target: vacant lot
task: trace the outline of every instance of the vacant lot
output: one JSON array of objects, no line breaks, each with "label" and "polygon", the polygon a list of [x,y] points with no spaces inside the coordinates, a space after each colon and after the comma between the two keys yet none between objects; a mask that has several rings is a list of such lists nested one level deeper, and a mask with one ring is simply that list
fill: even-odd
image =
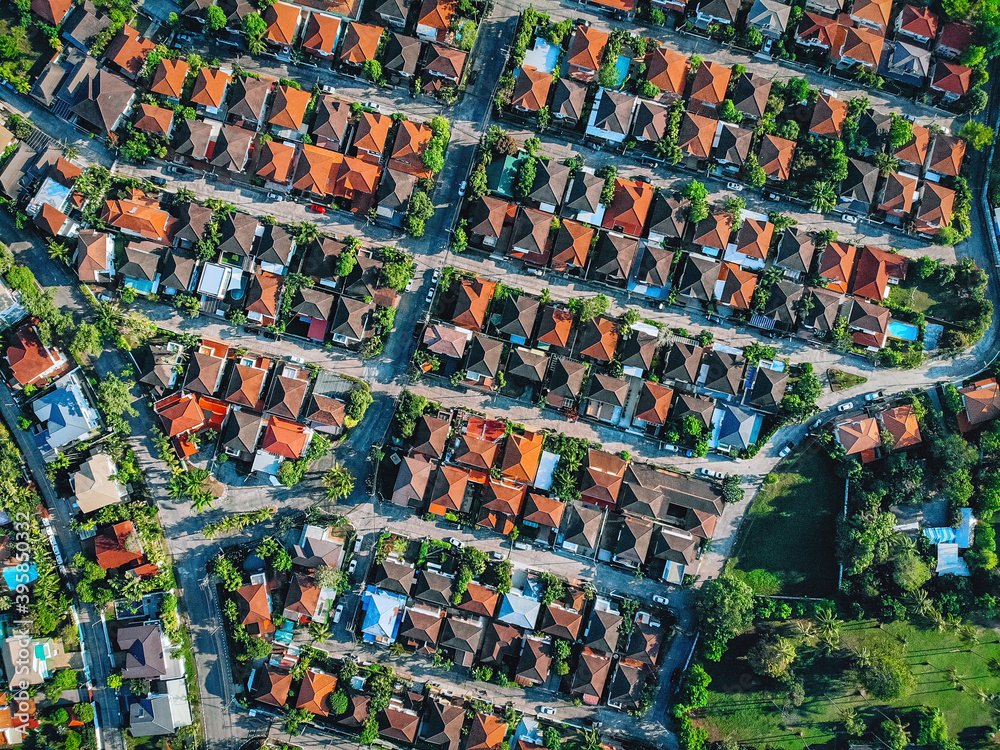
[{"label": "vacant lot", "polygon": [[837,476],[832,461],[821,451],[814,448],[792,454],[771,477],[774,481],[765,483],[750,509],[735,546],[730,566],[744,572],[763,570],[779,578],[781,595],[832,596],[836,592],[838,572],[834,546],[836,518],[843,505],[844,482]]},{"label": "vacant lot", "polygon": [[[966,749],[986,746],[986,732],[995,715],[990,702],[982,697],[1000,692],[1000,678],[989,671],[986,664],[1000,655],[1000,648],[991,630],[980,635],[980,643],[970,650],[953,633],[921,628],[906,622],[896,622],[879,629],[872,623],[845,623],[839,650],[828,656],[803,647],[793,669],[805,682],[806,701],[797,709],[787,704],[785,694],[778,686],[750,673],[745,661],[738,658],[741,638],[719,664],[706,665],[713,679],[709,704],[700,722],[710,730],[711,739],[732,739],[752,745],[802,750],[804,740],[811,749],[834,748],[834,731],[843,735],[842,712],[851,707],[874,729],[895,709],[938,707],[945,714],[951,735]],[[845,650],[883,638],[889,638],[905,644],[906,658],[918,682],[912,695],[889,705],[865,699],[848,676],[850,663]]]},{"label": "vacant lot", "polygon": [[951,285],[944,286],[933,279],[920,279],[916,273],[910,273],[905,281],[901,285],[891,287],[890,298],[891,302],[909,307],[930,317],[951,321],[958,321],[962,319],[961,309],[954,299],[953,290]]}]

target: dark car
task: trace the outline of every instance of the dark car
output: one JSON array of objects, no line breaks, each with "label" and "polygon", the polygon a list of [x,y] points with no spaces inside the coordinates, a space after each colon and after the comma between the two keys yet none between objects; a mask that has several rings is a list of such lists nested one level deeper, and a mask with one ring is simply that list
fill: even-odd
[{"label": "dark car", "polygon": [[167,180],[162,177],[152,177],[149,181],[158,186],[163,186],[167,185]]}]

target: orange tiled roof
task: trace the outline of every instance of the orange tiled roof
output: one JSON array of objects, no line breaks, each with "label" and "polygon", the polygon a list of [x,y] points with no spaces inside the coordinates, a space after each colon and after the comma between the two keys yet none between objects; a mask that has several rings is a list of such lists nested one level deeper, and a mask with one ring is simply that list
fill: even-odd
[{"label": "orange tiled roof", "polygon": [[841,242],[831,242],[825,247],[821,256],[818,273],[826,282],[826,287],[842,292],[846,292],[853,271],[857,256],[857,248],[853,245]]},{"label": "orange tiled roof", "polygon": [[646,58],[647,70],[647,79],[664,92],[682,96],[686,85],[688,60],[686,56],[668,48],[659,48],[647,54]]},{"label": "orange tiled roof", "polygon": [[291,177],[291,169],[295,154],[295,147],[277,141],[271,140],[264,144],[258,152],[256,173],[258,177],[275,182],[286,183]]},{"label": "orange tiled roof", "polygon": [[692,156],[703,158],[707,158],[710,154],[718,125],[718,120],[685,112],[682,119],[678,144],[683,149]]},{"label": "orange tiled roof", "polygon": [[851,10],[851,16],[857,19],[861,19],[878,25],[883,28],[887,26],[892,10],[892,0],[855,0]]},{"label": "orange tiled roof", "polygon": [[292,459],[302,458],[308,436],[307,428],[303,425],[293,421],[284,419],[273,415],[269,420],[263,439],[262,448],[270,453]]},{"label": "orange tiled roof", "polygon": [[760,148],[759,157],[759,163],[769,177],[781,180],[787,180],[790,174],[790,167],[796,144],[794,141],[771,135],[765,135]]},{"label": "orange tiled roof", "polygon": [[916,165],[923,166],[926,160],[927,153],[929,142],[929,130],[923,126],[914,123],[912,127],[913,134],[913,138],[906,144],[895,151],[894,155],[896,158]]},{"label": "orange tiled roof", "polygon": [[384,29],[378,26],[353,22],[348,24],[348,28],[340,52],[341,59],[351,64],[362,65],[365,61],[374,59],[378,48],[380,39]]},{"label": "orange tiled roof", "polygon": [[341,21],[336,17],[320,13],[313,12],[310,15],[302,44],[304,48],[323,52],[331,55],[338,38]]},{"label": "orange tiled roof", "polygon": [[160,135],[167,135],[170,131],[174,114],[172,110],[149,104],[142,104],[139,109],[140,115],[136,121],[134,126],[136,129]]},{"label": "orange tiled roof", "polygon": [[337,175],[333,193],[338,196],[351,199],[357,194],[374,194],[377,188],[381,171],[379,166],[354,157],[346,156],[342,161]]},{"label": "orange tiled roof", "polygon": [[931,86],[935,88],[959,96],[964,96],[971,88],[971,68],[955,63],[939,60],[935,66]]},{"label": "orange tiled roof", "polygon": [[928,39],[934,39],[937,34],[938,24],[938,17],[926,7],[906,5],[901,12],[899,22],[899,31]]},{"label": "orange tiled roof", "polygon": [[136,77],[141,72],[145,64],[146,57],[156,46],[151,40],[139,37],[139,31],[126,24],[120,31],[109,46],[105,58]]},{"label": "orange tiled roof", "polygon": [[296,6],[285,3],[277,2],[270,6],[263,14],[263,20],[267,23],[266,40],[282,45],[289,45],[293,43],[300,14],[300,9]]},{"label": "orange tiled roof", "polygon": [[834,47],[838,30],[843,28],[838,24],[836,19],[809,12],[806,12],[795,37],[802,42],[814,41],[824,48],[830,49]]},{"label": "orange tiled roof", "polygon": [[954,206],[955,191],[932,181],[925,181],[919,210],[916,217],[917,230],[930,234],[935,234],[941,227],[951,225]]},{"label": "orange tiled roof", "polygon": [[153,77],[150,91],[167,97],[179,99],[182,94],[184,83],[190,67],[185,60],[178,59],[161,58]]},{"label": "orange tiled roof", "polygon": [[31,0],[30,6],[30,10],[36,14],[51,26],[58,26],[69,12],[73,5],[72,0]]},{"label": "orange tiled roof", "polygon": [[912,404],[905,404],[882,412],[880,416],[885,430],[893,436],[893,449],[910,447],[921,443],[922,439],[920,434],[918,422]]},{"label": "orange tiled roof", "polygon": [[[580,268],[584,268],[595,231],[591,226],[565,218],[562,223],[556,237],[551,263],[554,270],[564,270],[570,265]],[[572,314],[567,314],[570,326],[572,319]],[[566,343],[557,343],[556,345],[564,346]]]},{"label": "orange tiled roof", "polygon": [[508,439],[502,459],[502,472],[505,477],[521,482],[532,483],[536,476],[541,457],[544,440],[544,436],[538,433],[526,432],[522,434],[512,434]]},{"label": "orange tiled roof", "polygon": [[847,114],[847,104],[842,101],[827,94],[821,94],[816,102],[809,131],[811,133],[839,138],[843,124]]},{"label": "orange tiled roof", "polygon": [[883,36],[869,29],[860,28],[847,28],[845,39],[840,51],[840,55],[870,66],[878,66],[885,40]]},{"label": "orange tiled roof", "polygon": [[302,126],[305,114],[312,98],[311,92],[284,85],[279,85],[276,90],[270,113],[269,124],[291,130],[298,130]]},{"label": "orange tiled roof", "polygon": [[306,144],[301,147],[301,151],[296,170],[293,185],[294,189],[308,191],[321,196],[325,196],[331,193],[331,184],[336,177],[343,159],[343,155],[314,145]]},{"label": "orange tiled roof", "polygon": [[531,66],[525,65],[520,70],[511,101],[511,106],[519,107],[533,111],[537,111],[546,104],[552,83],[552,74],[542,72]]},{"label": "orange tiled roof", "polygon": [[440,30],[448,30],[455,14],[457,6],[454,0],[424,0],[420,8],[417,24]]},{"label": "orange tiled roof", "polygon": [[328,698],[334,691],[337,685],[337,677],[310,669],[306,673],[300,689],[295,708],[306,710],[315,715],[329,716],[330,708]]},{"label": "orange tiled roof", "polygon": [[388,116],[365,111],[362,115],[358,125],[354,146],[358,149],[380,154],[385,151],[389,132],[392,125],[392,119]]},{"label": "orange tiled roof", "polygon": [[191,97],[193,103],[216,109],[222,105],[226,89],[231,79],[230,74],[218,69],[211,69],[203,67],[199,70]]},{"label": "orange tiled roof", "polygon": [[597,71],[600,67],[602,57],[609,38],[608,34],[591,26],[577,25],[571,40],[567,57],[568,64],[573,65],[589,70]]},{"label": "orange tiled roof", "polygon": [[102,220],[120,229],[133,231],[148,239],[162,241],[166,234],[166,225],[169,217],[166,212],[140,203],[128,200],[106,200],[101,215]]},{"label": "orange tiled roof", "polygon": [[719,281],[725,282],[719,302],[729,305],[735,309],[749,310],[751,300],[757,283],[757,275],[751,272],[743,270],[738,265],[728,262],[724,262],[720,271]]},{"label": "orange tiled roof", "polygon": [[768,221],[762,221],[754,219],[744,219],[737,236],[737,251],[745,256],[762,260],[766,259],[773,237],[774,225]]},{"label": "orange tiled roof", "polygon": [[639,236],[645,224],[655,191],[654,187],[650,183],[616,178],[616,185],[614,199],[607,211],[603,223],[604,228],[622,227],[622,231],[635,236]]},{"label": "orange tiled roof", "polygon": [[699,101],[714,105],[720,104],[726,97],[730,78],[732,73],[731,68],[709,61],[705,61],[699,67],[695,75],[690,98]]},{"label": "orange tiled roof", "polygon": [[881,443],[879,429],[876,419],[871,417],[857,417],[836,425],[838,438],[847,455],[856,454],[879,447]]},{"label": "orange tiled roof", "polygon": [[389,167],[410,174],[425,175],[430,176],[430,171],[423,165],[423,154],[430,142],[433,132],[429,126],[412,122],[408,120],[402,120],[399,125],[390,158]]},{"label": "orange tiled roof", "polygon": [[200,428],[204,423],[204,415],[198,404],[195,394],[191,393],[171,395],[154,404],[154,410],[158,415],[165,428],[168,437],[175,437]]}]

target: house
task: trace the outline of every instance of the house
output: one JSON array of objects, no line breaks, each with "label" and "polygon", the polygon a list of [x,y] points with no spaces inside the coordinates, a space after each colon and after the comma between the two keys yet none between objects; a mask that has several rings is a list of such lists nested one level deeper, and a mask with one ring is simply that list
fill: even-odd
[{"label": "house", "polygon": [[281,617],[294,623],[306,624],[317,619],[321,615],[320,604],[321,590],[310,575],[300,572],[294,572],[291,577]]},{"label": "house", "polygon": [[687,225],[687,215],[689,204],[686,200],[667,194],[662,190],[654,193],[649,219],[647,238],[650,243],[661,244],[668,240],[676,242],[685,236]]},{"label": "house", "polygon": [[764,135],[758,153],[758,162],[769,178],[780,181],[786,181],[790,175],[791,164],[796,145],[795,141],[790,140],[771,135]]},{"label": "house", "polygon": [[604,316],[584,322],[577,344],[580,355],[601,362],[609,362],[614,356],[619,336],[617,326],[613,320]]},{"label": "house", "polygon": [[601,236],[594,261],[589,272],[604,282],[624,286],[627,281],[638,250],[638,240],[615,233],[608,233]]},{"label": "house", "polygon": [[995,378],[991,378],[975,382],[958,390],[962,397],[964,408],[957,416],[960,429],[964,434],[976,429],[1000,416],[1000,389]]},{"label": "house", "polygon": [[802,324],[808,328],[827,333],[833,330],[843,299],[843,295],[819,289],[809,288],[810,310],[802,314]]},{"label": "house", "polygon": [[554,408],[570,409],[574,407],[581,393],[584,379],[587,372],[587,365],[560,357],[555,357],[553,363],[548,382],[548,388],[545,394],[549,404]]},{"label": "house", "polygon": [[124,257],[124,262],[118,270],[119,275],[124,279],[124,285],[133,289],[142,294],[155,294],[159,288],[159,275],[157,271],[160,259],[159,255],[142,248],[156,249],[154,244],[150,248],[150,243],[138,243],[132,242],[125,248]]},{"label": "house", "polygon": [[683,96],[687,80],[688,60],[686,56],[668,48],[659,47],[647,53],[645,60],[647,81],[658,87],[662,93],[676,97]]},{"label": "house", "polygon": [[[707,368],[703,384],[707,389],[731,396],[735,396],[739,392],[743,377],[746,361],[743,357],[730,352],[713,349],[705,355],[705,364]],[[701,376],[698,383],[702,382]]]},{"label": "house", "polygon": [[483,327],[490,300],[493,294],[495,283],[477,277],[473,279],[463,278],[460,282],[457,296],[451,316],[450,322],[457,326],[479,332]]},{"label": "house", "polygon": [[168,140],[172,131],[174,114],[172,110],[148,104],[141,104],[133,128]]},{"label": "house", "polygon": [[953,102],[967,94],[971,89],[972,70],[966,66],[950,62],[939,60],[934,65],[930,89],[941,94],[946,101]]},{"label": "house", "polygon": [[141,193],[136,193],[131,200],[106,200],[101,212],[101,220],[115,227],[126,234],[162,244],[167,244],[167,226],[170,218],[167,212],[154,207]]},{"label": "house", "polygon": [[729,123],[722,123],[716,143],[715,160],[731,171],[735,171],[743,166],[749,154],[754,135],[753,131],[736,126]]},{"label": "house", "polygon": [[556,499],[534,493],[528,493],[527,501],[524,508],[524,516],[522,521],[525,525],[538,529],[537,535],[539,540],[544,541],[543,533],[545,529],[558,529],[565,509],[565,504]]},{"label": "house", "polygon": [[[32,9],[49,24],[55,26],[59,25],[61,38],[83,52],[89,51],[96,37],[109,27],[111,23],[109,15],[99,14],[96,6],[88,0],[81,4],[74,5],[63,0],[35,0],[38,9]],[[64,6],[69,13],[62,19],[57,19]],[[52,14],[43,14],[42,8],[52,7]]]},{"label": "house", "polygon": [[276,2],[268,7],[261,15],[267,26],[264,38],[269,47],[273,48],[278,55],[285,56],[289,55],[296,38],[302,10],[297,6],[282,2]]},{"label": "house", "polygon": [[679,294],[705,302],[711,301],[714,292],[720,269],[719,263],[709,258],[692,253],[688,257],[677,286]]},{"label": "house", "polygon": [[523,112],[536,112],[546,105],[550,89],[552,85],[552,75],[538,70],[531,66],[525,65],[519,70],[511,100],[511,106]]},{"label": "house", "polygon": [[511,233],[511,244],[509,255],[535,265],[546,265],[551,249],[550,232],[553,218],[553,214],[521,206],[518,210]]},{"label": "house", "polygon": [[178,729],[191,725],[192,717],[185,686],[182,680],[170,680],[164,683],[166,693],[149,693],[146,697],[134,699],[129,706],[129,733],[134,737],[151,737],[174,735]]},{"label": "house", "polygon": [[272,81],[254,78],[244,75],[237,75],[231,83],[228,110],[228,117],[230,121],[239,126],[257,130],[264,119],[265,106],[273,86]]},{"label": "house", "polygon": [[456,15],[457,8],[456,3],[452,0],[423,0],[417,18],[416,30],[417,36],[426,41],[431,42],[442,41],[444,33],[448,31],[451,25],[452,18]]},{"label": "house", "polygon": [[914,86],[922,87],[931,69],[931,52],[909,43],[897,39],[890,47],[890,55],[885,67],[887,76]]},{"label": "house", "polygon": [[192,393],[180,394],[175,393],[154,403],[154,412],[158,415],[168,437],[177,438],[178,442],[188,434],[202,428],[206,424],[205,416],[199,405],[199,397]]},{"label": "house", "polygon": [[211,160],[210,165],[232,172],[243,172],[248,161],[254,133],[248,130],[224,124],[217,135]]},{"label": "house", "polygon": [[487,338],[481,334],[474,334],[465,367],[466,379],[472,383],[485,388],[492,388],[500,370],[500,361],[504,351],[504,342],[496,339]]},{"label": "house", "polygon": [[364,339],[374,307],[373,303],[368,303],[345,296],[341,296],[338,301],[329,331],[332,341],[350,347],[357,345]]},{"label": "house", "polygon": [[42,428],[35,436],[36,443],[47,461],[53,459],[57,452],[94,436],[99,432],[101,424],[100,413],[91,405],[78,369],[64,375],[54,382],[54,388],[31,402],[32,412]]},{"label": "house", "polygon": [[881,447],[881,442],[878,423],[874,417],[856,417],[836,424],[835,436],[838,443],[844,450],[847,456],[859,455],[863,461],[868,461],[875,457],[876,450]]},{"label": "house", "polygon": [[839,242],[831,242],[825,246],[820,257],[817,270],[819,276],[828,288],[841,293],[846,293],[854,270],[858,252],[855,246],[847,243]]},{"label": "house", "polygon": [[615,232],[622,232],[633,237],[641,236],[647,219],[655,190],[651,183],[640,181],[615,178],[615,186],[614,199],[605,214],[602,226]]},{"label": "house", "polygon": [[257,445],[262,423],[260,414],[244,409],[231,409],[228,414],[222,430],[220,446],[226,455],[241,461],[251,461]]},{"label": "house", "polygon": [[365,159],[371,158],[374,163],[378,163],[386,151],[388,136],[393,124],[392,119],[383,115],[365,111],[361,115],[355,136],[354,143],[358,158]]},{"label": "house", "polygon": [[503,229],[505,221],[512,209],[511,204],[488,195],[484,195],[477,201],[473,203],[469,211],[468,225],[470,234],[474,236],[480,244],[490,247],[495,247]]},{"label": "house", "polygon": [[299,459],[304,455],[306,448],[312,437],[312,431],[308,428],[301,424],[272,415],[267,421],[261,448],[272,455],[290,459]]},{"label": "house", "polygon": [[148,39],[141,38],[138,31],[127,24],[118,31],[118,33],[105,50],[105,64],[110,64],[118,68],[123,75],[134,81],[138,78],[144,67],[147,55],[155,48],[155,44]]},{"label": "house", "polygon": [[262,636],[275,632],[275,626],[273,622],[272,606],[267,583],[244,585],[236,591],[234,597],[237,607],[239,623],[244,626],[252,636]]},{"label": "house", "polygon": [[538,324],[538,330],[536,336],[536,348],[547,351],[554,347],[565,350],[569,348],[570,338],[573,329],[574,317],[573,313],[566,309],[550,305],[542,308],[542,314]]},{"label": "house", "polygon": [[498,332],[502,334],[513,343],[523,345],[530,339],[534,328],[539,306],[539,301],[527,295],[520,294],[510,296],[505,299],[498,328]]},{"label": "house", "polygon": [[884,211],[888,217],[895,217],[897,223],[909,214],[918,195],[917,186],[917,178],[908,174],[894,172],[887,176],[883,188],[881,201],[878,206],[879,210]]},{"label": "house", "polygon": [[587,83],[593,81],[600,68],[604,53],[609,37],[607,33],[598,30],[589,25],[578,24],[575,28],[570,41],[566,59],[569,75],[573,79]]},{"label": "house", "polygon": [[380,167],[357,158],[346,156],[341,159],[339,167],[336,173],[332,173],[334,180],[332,194],[336,197],[346,199],[349,203],[349,210],[364,215],[373,204],[382,169]]},{"label": "house", "polygon": [[413,595],[416,600],[430,606],[443,608],[451,606],[453,593],[453,577],[431,570],[426,569],[419,572],[417,580],[417,585]]},{"label": "house", "polygon": [[611,672],[612,662],[608,656],[597,654],[585,649],[579,659],[577,669],[572,678],[570,686],[570,694],[583,701],[587,705],[598,705]]},{"label": "house", "polygon": [[915,5],[904,5],[896,19],[896,32],[925,45],[932,39],[937,36],[938,24],[938,18],[928,7]]},{"label": "house", "polygon": [[[735,259],[741,266],[752,268],[762,268],[767,257],[774,237],[774,226],[770,221],[748,218],[744,218],[736,237],[735,253],[743,257]],[[731,256],[727,249],[727,259]]]},{"label": "house", "polygon": [[745,270],[733,263],[723,261],[713,295],[719,304],[731,307],[735,310],[749,310],[750,305],[757,282],[756,274]]},{"label": "house", "polygon": [[409,744],[415,742],[420,720],[419,712],[404,704],[404,700],[409,702],[414,695],[422,702],[423,698],[421,694],[409,693],[401,700],[395,696],[386,708],[378,714],[377,723],[379,730],[379,736],[385,740],[396,743]]},{"label": "house", "polygon": [[927,163],[927,170],[943,177],[948,176],[954,177],[959,175],[966,151],[966,143],[961,139],[939,133],[935,136],[929,159]]},{"label": "house", "polygon": [[884,32],[874,31],[869,28],[860,26],[856,28],[847,27],[844,41],[839,50],[838,67],[849,67],[853,65],[859,65],[873,71],[877,69],[880,62],[885,41]]},{"label": "house", "polygon": [[[492,618],[498,609],[500,594],[492,588],[471,582],[463,596],[458,608],[478,616]],[[460,629],[456,627],[456,632]]]},{"label": "house", "polygon": [[604,517],[604,513],[600,510],[581,503],[569,503],[560,529],[562,548],[570,552],[589,556],[593,556],[598,547]]},{"label": "house", "polygon": [[383,27],[355,22],[350,22],[347,27],[339,54],[341,63],[345,65],[360,67],[367,61],[375,59],[378,49],[381,36],[384,31]]},{"label": "house", "polygon": [[259,670],[260,677],[253,690],[255,699],[259,702],[281,708],[286,705],[292,682],[292,675],[279,672],[273,669],[268,665]]},{"label": "house", "polygon": [[94,537],[95,557],[98,565],[105,570],[113,570],[128,565],[139,563],[144,557],[140,539],[132,521],[124,521],[105,528]]},{"label": "house", "polygon": [[670,271],[674,256],[673,252],[654,245],[647,245],[644,251],[635,276],[635,281],[640,285],[644,285],[648,289],[657,288],[661,289],[670,285]]},{"label": "house", "polygon": [[713,210],[708,217],[696,224],[692,242],[700,247],[702,251],[712,255],[717,255],[727,249],[732,232],[733,219],[729,212],[718,210]]},{"label": "house", "polygon": [[568,608],[556,602],[544,606],[540,626],[540,631],[555,638],[559,638],[573,642],[577,640],[582,629],[583,617],[581,612]]},{"label": "house", "polygon": [[314,715],[328,717],[330,712],[330,699],[336,688],[338,680],[335,676],[324,673],[314,669],[308,669],[305,674],[297,697],[296,708],[307,711]]},{"label": "house", "polygon": [[114,258],[114,243],[110,234],[87,229],[81,231],[78,235],[75,259],[79,280],[88,283],[109,283],[115,276]]},{"label": "house", "polygon": [[344,100],[334,98],[327,96],[322,96],[317,99],[311,132],[315,144],[321,148],[337,152],[343,151],[347,144],[346,137],[351,114],[349,103]]},{"label": "house", "polygon": [[848,312],[848,326],[853,332],[853,340],[856,345],[865,347],[870,351],[875,351],[884,347],[887,339],[888,328],[891,318],[890,311],[886,308],[869,303],[859,299],[853,299],[850,304]]},{"label": "house", "polygon": [[636,569],[643,565],[652,540],[654,525],[647,519],[626,515],[619,529],[617,541],[612,549],[611,560],[616,563],[632,569]]},{"label": "house", "polygon": [[774,412],[778,411],[786,392],[790,376],[787,371],[780,371],[765,367],[758,367],[756,371],[750,394],[749,401],[752,406],[762,410]]},{"label": "house", "polygon": [[720,122],[715,119],[685,112],[682,118],[679,134],[677,141],[679,147],[689,155],[698,158],[709,158]]},{"label": "house", "polygon": [[405,26],[409,4],[407,0],[381,0],[375,7],[375,11],[379,16],[383,22],[394,26],[401,27]]},{"label": "house", "polygon": [[95,133],[107,133],[116,130],[128,115],[136,94],[132,85],[123,78],[105,70],[98,69],[96,61],[90,56],[79,61],[62,81],[55,97],[54,107],[67,107],[78,123]]},{"label": "house", "polygon": [[914,222],[917,231],[929,235],[935,234],[943,227],[951,225],[955,201],[955,191],[932,181],[924,181],[920,204]]},{"label": "house", "polygon": [[247,355],[238,359],[230,370],[230,374],[221,394],[222,398],[229,403],[245,407],[259,408],[264,383],[270,364],[270,360],[266,358],[253,359]]},{"label": "house", "polygon": [[432,458],[443,458],[445,446],[450,430],[450,421],[429,415],[423,415],[418,421],[414,434],[413,445],[413,452]]},{"label": "house", "polygon": [[795,36],[795,41],[800,45],[807,47],[816,47],[826,50],[834,49],[837,42],[838,33],[843,27],[838,23],[837,19],[809,12],[805,12]]},{"label": "house", "polygon": [[420,739],[437,750],[458,750],[462,737],[461,732],[465,717],[465,712],[461,705],[446,703],[436,699],[425,701],[426,708],[423,722],[420,729]]},{"label": "house", "polygon": [[632,128],[632,135],[639,141],[659,142],[665,131],[669,120],[669,110],[664,106],[641,98],[636,107]]},{"label": "house", "polygon": [[612,143],[623,143],[630,132],[633,112],[638,100],[635,96],[609,89],[599,88],[586,131],[588,137]]},{"label": "house", "polygon": [[[461,666],[470,667],[479,649],[479,645],[482,638],[484,621],[481,616],[471,620],[450,616],[446,621],[438,647],[448,650],[453,662]],[[479,589],[475,584],[470,584],[470,589],[474,586]],[[493,594],[494,603],[497,595]],[[503,724],[505,730],[507,725]]]},{"label": "house", "polygon": [[585,408],[583,414],[598,420],[614,424],[618,422],[626,403],[629,389],[629,382],[621,378],[617,378],[602,374],[597,374],[590,380],[590,389]]},{"label": "house", "polygon": [[490,477],[487,481],[484,492],[478,523],[502,534],[509,535],[515,526],[515,520],[520,514],[526,494],[526,485],[513,482],[507,482]]},{"label": "house", "polygon": [[435,43],[428,44],[424,64],[424,71],[432,77],[424,87],[425,94],[435,92],[442,84],[442,80],[457,84],[461,81],[468,55],[463,51]]},{"label": "house", "polygon": [[311,12],[309,16],[301,46],[304,51],[321,59],[333,57],[334,50],[339,34],[341,22],[339,18],[323,13]]},{"label": "house", "polygon": [[879,31],[884,35],[885,31],[889,24],[889,19],[892,12],[892,0],[856,0],[852,6],[850,14],[850,18],[858,24]]},{"label": "house", "polygon": [[734,450],[744,450],[756,442],[761,424],[761,417],[756,413],[732,404],[722,404],[722,415],[717,436],[717,444],[720,448]]},{"label": "house", "polygon": [[199,70],[196,78],[190,100],[196,107],[198,112],[206,116],[213,117],[220,115],[226,98],[226,92],[232,77],[230,73],[226,70],[204,67]]},{"label": "house", "polygon": [[638,426],[643,427],[647,425],[662,425],[666,423],[669,409],[673,395],[673,389],[650,381],[644,381],[637,401],[633,420]]},{"label": "house", "polygon": [[550,639],[526,635],[523,640],[521,655],[516,668],[514,681],[524,687],[529,687],[543,685],[548,678],[552,660]]},{"label": "house", "polygon": [[402,458],[391,497],[391,502],[396,505],[424,508],[423,500],[431,473],[434,466],[421,456],[415,456]]},{"label": "house", "polygon": [[289,137],[294,137],[302,128],[305,114],[312,98],[311,92],[285,85],[280,85],[276,88],[274,97],[271,105],[268,123],[276,133],[282,133]]},{"label": "house", "polygon": [[735,24],[741,4],[740,0],[700,0],[695,8],[696,23],[699,28],[707,28],[710,24],[715,23],[726,25],[731,25]]},{"label": "house", "polygon": [[469,471],[448,465],[440,465],[429,499],[428,512],[434,514],[442,516],[461,512],[469,479]]},{"label": "house", "polygon": [[891,444],[886,447],[892,450],[897,450],[912,447],[921,443],[922,439],[919,429],[919,424],[912,404],[905,404],[886,410],[876,416],[881,425],[880,434],[888,433],[891,438]]},{"label": "house", "polygon": [[176,155],[203,162],[207,157],[209,148],[212,144],[213,127],[209,122],[186,119],[176,124],[176,130],[174,139]]},{"label": "house", "polygon": [[889,284],[897,284],[905,278],[908,262],[905,256],[888,252],[880,248],[872,246],[864,246],[859,255],[851,288],[852,294],[870,300],[881,301],[889,296]]},{"label": "house", "polygon": [[292,185],[292,189],[322,197],[332,195],[332,185],[343,161],[343,156],[339,154],[317,146],[306,144],[301,147]]},{"label": "house", "polygon": [[795,227],[788,227],[783,232],[776,249],[774,265],[782,269],[793,278],[800,278],[809,272],[815,252],[815,243],[808,233]]},{"label": "house", "polygon": [[855,158],[848,159],[847,177],[841,182],[840,193],[841,199],[848,201],[857,206],[857,210],[863,213],[867,213],[876,196],[876,188],[879,176],[878,168],[874,164]]},{"label": "house", "polygon": [[[383,64],[383,69],[393,72],[407,79],[413,78],[416,73],[422,50],[422,43],[418,38],[407,36],[398,32],[392,32],[385,50],[385,60]],[[396,0],[388,0],[393,3]]]},{"label": "house", "polygon": [[292,178],[296,152],[295,147],[290,144],[271,140],[262,144],[257,151],[257,157],[254,171],[257,177],[277,186],[288,186]]},{"label": "house", "polygon": [[[726,97],[732,72],[730,68],[706,60],[698,68],[693,81],[690,99],[710,108],[714,108],[721,103]],[[714,0],[714,2],[721,2],[721,0]]]},{"label": "house", "polygon": [[844,4],[843,0],[807,0],[806,5],[806,10],[814,11],[832,17],[837,15],[843,8]]},{"label": "house", "polygon": [[912,125],[913,138],[893,153],[895,158],[912,166],[912,173],[919,176],[919,171],[926,162],[930,137],[929,129],[917,124]]},{"label": "house", "polygon": [[550,159],[538,159],[536,163],[536,174],[529,193],[526,197],[537,204],[540,210],[551,214],[556,212],[562,203],[570,177],[571,172],[569,167]]},{"label": "house", "polygon": [[936,55],[950,59],[958,58],[970,45],[975,44],[975,31],[969,24],[953,22],[944,25],[939,34],[934,49]]},{"label": "house", "polygon": [[90,455],[69,478],[70,485],[74,493],[76,506],[82,514],[90,514],[103,507],[119,504],[128,498],[127,489],[116,480],[117,469],[111,458],[105,453],[98,452]]},{"label": "house", "polygon": [[766,331],[776,325],[788,330],[795,330],[800,303],[805,288],[801,285],[784,279],[770,286],[770,294],[760,314],[762,318],[769,320],[773,325],[761,324]]},{"label": "house", "polygon": [[555,121],[573,129],[577,124],[584,111],[587,94],[587,85],[574,80],[561,78],[556,81],[549,113]]},{"label": "house", "polygon": [[431,177],[431,172],[423,165],[423,155],[431,141],[432,131],[428,125],[414,123],[404,119],[399,123],[390,158],[389,166],[397,171],[412,174],[418,177]]},{"label": "house", "polygon": [[51,26],[55,27],[59,26],[73,7],[71,0],[31,0],[30,5],[30,11],[39,17],[42,21]]},{"label": "house", "polygon": [[245,296],[245,307],[247,318],[261,325],[272,325],[278,317],[278,302],[283,280],[281,276],[263,270],[252,275]]},{"label": "house", "polygon": [[737,78],[733,87],[731,98],[736,109],[746,116],[759,120],[765,113],[767,101],[771,90],[772,83],[770,79],[759,76],[749,72],[744,72]]},{"label": "house", "polygon": [[843,124],[847,116],[847,104],[831,95],[824,93],[819,96],[814,107],[809,133],[833,138],[840,140]]},{"label": "house", "polygon": [[746,19],[747,24],[758,29],[766,39],[778,39],[784,35],[789,21],[790,6],[773,0],[755,0]]},{"label": "house", "polygon": [[532,484],[535,479],[541,459],[544,436],[538,433],[527,432],[519,434],[513,434],[508,438],[503,455],[501,465],[501,472],[504,477],[511,480],[528,484]]}]

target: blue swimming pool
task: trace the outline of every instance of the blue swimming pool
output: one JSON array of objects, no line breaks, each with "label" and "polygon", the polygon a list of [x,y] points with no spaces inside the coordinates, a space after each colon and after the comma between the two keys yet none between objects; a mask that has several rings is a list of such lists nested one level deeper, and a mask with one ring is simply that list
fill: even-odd
[{"label": "blue swimming pool", "polygon": [[919,337],[919,329],[916,325],[896,320],[889,322],[888,331],[888,337],[909,341],[917,341]]},{"label": "blue swimming pool", "polygon": [[538,37],[535,41],[534,47],[525,54],[524,65],[529,65],[544,73],[551,73],[554,71],[559,58],[560,49],[548,43],[544,38]]},{"label": "blue swimming pool", "polygon": [[620,55],[617,60],[615,66],[618,75],[617,76],[616,86],[620,86],[624,81],[628,73],[631,62],[631,59],[625,56]]}]

